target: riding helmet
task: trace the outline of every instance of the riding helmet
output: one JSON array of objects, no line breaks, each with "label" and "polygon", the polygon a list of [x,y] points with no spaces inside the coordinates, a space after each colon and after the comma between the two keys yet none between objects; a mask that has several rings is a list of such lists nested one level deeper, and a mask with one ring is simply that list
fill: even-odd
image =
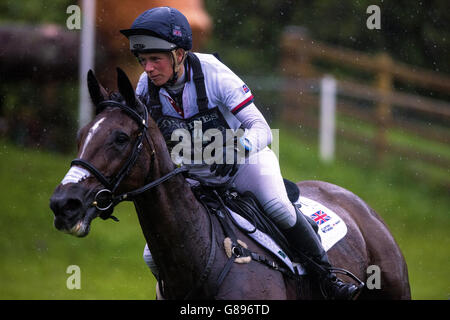
[{"label": "riding helmet", "polygon": [[132,52],[136,54],[138,52],[145,53],[171,51],[177,48],[184,48],[186,51],[192,49],[192,30],[186,17],[181,12],[174,8],[168,7],[157,7],[146,11],[136,18],[130,29],[119,30],[120,32],[128,38],[130,42],[130,48]]}]

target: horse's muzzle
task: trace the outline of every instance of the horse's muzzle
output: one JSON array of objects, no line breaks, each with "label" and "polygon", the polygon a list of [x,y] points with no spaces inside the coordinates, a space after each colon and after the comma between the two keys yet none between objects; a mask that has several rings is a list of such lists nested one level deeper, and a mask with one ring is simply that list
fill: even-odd
[{"label": "horse's muzzle", "polygon": [[90,203],[85,200],[86,192],[81,186],[75,184],[73,185],[58,186],[50,199],[50,207],[54,214],[54,225],[58,230],[79,236],[84,236],[93,218],[95,218],[95,208],[88,209],[85,204]]}]

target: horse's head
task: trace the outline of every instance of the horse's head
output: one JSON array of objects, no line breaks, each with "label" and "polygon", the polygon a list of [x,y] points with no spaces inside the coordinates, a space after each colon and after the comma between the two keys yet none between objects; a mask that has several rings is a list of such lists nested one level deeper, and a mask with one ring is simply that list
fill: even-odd
[{"label": "horse's head", "polygon": [[55,215],[54,224],[57,229],[80,237],[88,235],[92,220],[99,215],[104,219],[110,216],[114,207],[113,200],[113,194],[126,192],[143,185],[150,170],[153,148],[151,140],[146,135],[149,119],[146,108],[135,95],[134,90],[128,78],[122,70],[118,69],[118,82],[119,94],[108,95],[105,89],[99,84],[92,71],[88,72],[88,86],[91,98],[96,108],[96,115],[94,119],[79,131],[77,139],[78,147],[77,159],[72,162],[70,169],[62,181],[56,188],[50,200],[50,207]]}]

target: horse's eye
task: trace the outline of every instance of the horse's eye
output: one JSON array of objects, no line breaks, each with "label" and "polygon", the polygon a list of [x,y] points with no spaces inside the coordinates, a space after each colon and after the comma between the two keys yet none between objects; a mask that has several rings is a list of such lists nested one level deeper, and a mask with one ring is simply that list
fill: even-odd
[{"label": "horse's eye", "polygon": [[129,140],[129,136],[124,133],[120,133],[116,135],[115,142],[118,144],[122,145],[128,142]]}]

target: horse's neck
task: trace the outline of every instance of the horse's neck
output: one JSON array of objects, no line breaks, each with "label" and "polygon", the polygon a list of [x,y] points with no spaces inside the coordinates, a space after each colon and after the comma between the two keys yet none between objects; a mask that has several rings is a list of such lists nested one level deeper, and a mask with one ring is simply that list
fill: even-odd
[{"label": "horse's neck", "polygon": [[[136,205],[138,209],[139,220],[145,237],[154,259],[160,269],[160,273],[165,280],[168,287],[175,295],[186,294],[195,282],[205,266],[210,245],[209,234],[209,221],[204,208],[196,199],[189,185],[185,180],[182,175],[178,174],[147,193],[138,199]],[[160,177],[173,170],[174,166],[166,149],[160,150],[155,145],[155,153],[157,157],[154,164],[154,179]],[[175,279],[177,283],[171,287],[170,281]]]}]

